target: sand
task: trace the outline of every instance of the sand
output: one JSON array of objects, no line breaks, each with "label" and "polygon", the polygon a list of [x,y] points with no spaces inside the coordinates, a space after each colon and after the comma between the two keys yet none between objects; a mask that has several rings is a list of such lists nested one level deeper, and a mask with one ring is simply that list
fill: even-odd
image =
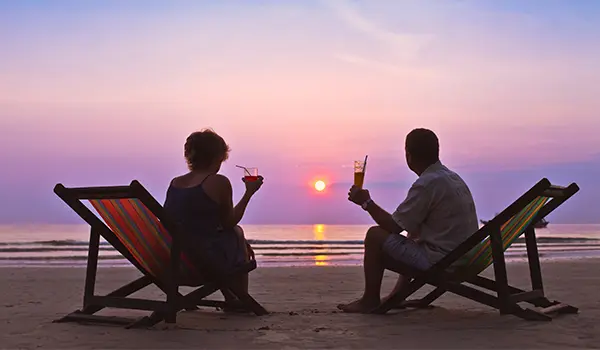
[{"label": "sand", "polygon": [[[386,315],[366,315],[346,314],[336,311],[336,303],[349,301],[358,296],[362,286],[361,268],[354,267],[263,268],[251,273],[251,292],[272,314],[263,317],[224,314],[213,309],[179,313],[177,326],[158,325],[152,329],[130,330],[112,326],[51,322],[57,318],[80,307],[85,269],[76,268],[0,268],[0,348],[46,349],[87,348],[124,349],[143,348],[179,349],[184,348],[232,349],[247,348],[287,349],[300,348],[532,348],[600,348],[599,260],[590,259],[556,262],[544,262],[543,267],[547,296],[580,307],[580,314],[560,316],[551,322],[530,322],[509,315],[501,316],[492,309],[454,295],[446,295],[436,302],[436,308],[425,310],[398,310]],[[139,273],[129,268],[100,269],[96,292],[107,292],[137,277]],[[509,266],[511,282],[524,287],[528,285],[528,273],[525,264],[515,263]],[[385,280],[384,291],[389,290],[395,280],[390,273]],[[138,311],[119,310],[112,314],[136,316]],[[161,296],[160,292],[153,290],[143,294]]]}]

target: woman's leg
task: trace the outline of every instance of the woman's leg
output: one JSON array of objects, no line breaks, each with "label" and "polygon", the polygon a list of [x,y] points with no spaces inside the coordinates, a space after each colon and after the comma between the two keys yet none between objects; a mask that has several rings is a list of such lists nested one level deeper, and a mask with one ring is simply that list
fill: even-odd
[{"label": "woman's leg", "polygon": [[[237,246],[239,251],[244,253],[244,257],[243,262],[250,262],[250,253],[247,248],[246,240],[244,236],[244,232],[240,226],[236,226],[234,229],[237,241]],[[248,274],[242,274],[244,275],[238,276],[232,281],[233,287],[241,292],[247,293],[248,291],[249,280],[248,279]],[[236,296],[228,290],[221,290],[226,302],[234,303],[238,300]]]},{"label": "woman's leg", "polygon": [[[243,262],[247,264],[250,260],[250,253],[247,246],[247,242],[245,238],[243,230],[239,225],[234,228],[240,249],[244,254]],[[238,284],[239,283],[243,292],[248,293],[249,283],[249,277],[247,273],[240,276]]]}]

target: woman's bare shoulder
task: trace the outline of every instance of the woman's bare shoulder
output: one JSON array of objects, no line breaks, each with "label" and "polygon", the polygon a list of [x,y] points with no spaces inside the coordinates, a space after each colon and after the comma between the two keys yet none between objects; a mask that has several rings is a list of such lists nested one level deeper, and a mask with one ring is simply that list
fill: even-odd
[{"label": "woman's bare shoulder", "polygon": [[179,176],[178,176],[172,179],[170,183],[171,186],[179,188],[187,188],[197,186],[202,182],[202,178],[200,178],[194,174],[190,173],[189,173]]},{"label": "woman's bare shoulder", "polygon": [[224,188],[231,188],[231,183],[229,179],[225,176],[221,174],[214,174],[206,179],[206,184],[212,187],[212,186]]},{"label": "woman's bare shoulder", "polygon": [[218,174],[214,174],[209,176],[203,184],[202,186],[205,193],[217,203],[224,203],[228,200],[226,199],[231,197],[232,191],[232,186],[229,180],[226,176]]}]

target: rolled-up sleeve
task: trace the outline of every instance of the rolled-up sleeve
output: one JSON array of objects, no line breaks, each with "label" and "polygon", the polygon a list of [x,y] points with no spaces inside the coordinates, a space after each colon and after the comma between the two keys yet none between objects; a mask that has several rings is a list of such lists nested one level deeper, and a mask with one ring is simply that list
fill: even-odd
[{"label": "rolled-up sleeve", "polygon": [[421,225],[425,220],[430,210],[430,206],[432,202],[431,193],[432,191],[424,186],[423,184],[416,183],[411,186],[405,199],[397,208],[391,216],[398,225],[408,232],[418,232]]}]

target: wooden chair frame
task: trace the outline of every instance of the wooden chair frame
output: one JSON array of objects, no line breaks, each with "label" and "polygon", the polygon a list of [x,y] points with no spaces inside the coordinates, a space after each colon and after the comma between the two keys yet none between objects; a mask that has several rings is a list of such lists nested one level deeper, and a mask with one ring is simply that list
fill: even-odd
[{"label": "wooden chair frame", "polygon": [[[83,308],[67,315],[54,322],[70,322],[103,323],[124,325],[128,328],[152,326],[164,320],[167,323],[175,323],[178,312],[185,309],[192,310],[198,306],[221,307],[229,306],[223,301],[204,299],[219,290],[226,291],[236,296],[241,302],[244,308],[258,315],[264,315],[268,313],[262,306],[247,293],[232,286],[229,281],[233,277],[248,273],[256,268],[255,260],[228,274],[223,274],[207,260],[196,256],[194,261],[199,263],[198,269],[202,272],[203,278],[194,285],[197,289],[184,296],[179,292],[182,239],[181,232],[154,197],[135,179],[129,186],[91,187],[67,188],[61,184],[55,185],[54,192],[91,227],[83,301]],[[149,211],[157,217],[171,236],[169,276],[166,280],[159,280],[137,262],[131,253],[112,230],[81,201],[90,199],[137,199],[146,206]],[[100,238],[101,236],[144,275],[104,296],[95,295],[95,288]],[[125,318],[94,315],[99,311],[107,307],[153,311],[151,315],[135,320]],[[152,300],[132,298],[128,296],[152,284],[156,286],[166,294],[166,300]]]},{"label": "wooden chair frame", "polygon": [[[450,253],[426,271],[421,271],[387,258],[385,264],[387,269],[406,276],[413,279],[409,284],[377,308],[374,313],[385,313],[394,308],[414,307],[425,308],[447,291],[492,307],[499,310],[500,314],[512,314],[528,320],[536,320],[551,321],[553,315],[559,314],[578,313],[576,307],[547,299],[545,295],[534,224],[549,214],[580,190],[574,182],[567,187],[553,186],[548,179],[544,178]],[[500,227],[539,196],[544,196],[550,198],[524,230],[531,284],[532,289],[528,292],[509,285]],[[451,265],[457,261],[486,238],[490,238],[494,275],[494,280],[481,276],[479,271],[472,271],[468,267],[452,269]],[[434,290],[421,299],[403,301],[426,284],[434,286]],[[526,302],[542,310],[520,307],[519,302]]]}]

